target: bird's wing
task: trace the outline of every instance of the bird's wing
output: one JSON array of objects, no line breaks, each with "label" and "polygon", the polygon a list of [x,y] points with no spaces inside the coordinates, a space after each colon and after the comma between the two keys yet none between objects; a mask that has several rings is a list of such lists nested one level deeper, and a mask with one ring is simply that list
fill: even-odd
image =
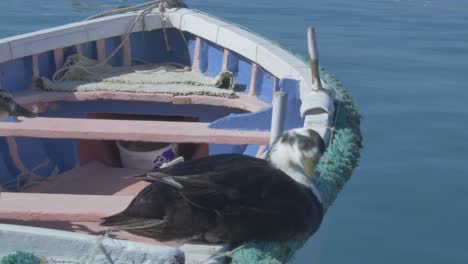
[{"label": "bird's wing", "polygon": [[161,225],[165,223],[165,221],[160,219],[149,218],[129,216],[128,215],[121,213],[104,218],[101,225],[106,226],[111,226],[117,228],[123,229],[123,230],[146,229],[156,227]]},{"label": "bird's wing", "polygon": [[271,192],[275,189],[291,186],[297,184],[281,171],[269,166],[260,166],[250,163],[244,163],[221,171],[212,171],[201,174],[186,176],[165,176],[165,178],[177,183],[182,188],[176,188],[181,197],[194,206],[201,209],[212,210],[217,213],[226,214],[236,214],[246,210],[250,210],[256,212],[281,213],[272,211],[272,208],[267,206],[267,202],[280,197],[272,197]]}]

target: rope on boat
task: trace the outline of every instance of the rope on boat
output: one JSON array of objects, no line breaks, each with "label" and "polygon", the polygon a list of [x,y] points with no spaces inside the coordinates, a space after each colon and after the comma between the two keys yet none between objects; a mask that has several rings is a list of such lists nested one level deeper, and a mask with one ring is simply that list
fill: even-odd
[{"label": "rope on boat", "polygon": [[[12,159],[16,166],[20,171],[21,172],[17,177],[17,182],[19,182],[21,177],[24,176],[41,177],[28,169],[28,168],[21,160],[18,148],[16,141],[14,137],[7,137],[6,140],[9,152]],[[17,188],[19,187],[17,184]]]},{"label": "rope on boat", "polygon": [[166,27],[165,23],[166,19],[165,14],[166,9],[162,3],[161,5],[160,3],[159,8],[161,19],[161,21],[163,32],[165,43],[166,54],[171,52],[171,48],[169,44]]},{"label": "rope on boat", "polygon": [[[35,173],[36,171],[49,165],[50,161],[49,159],[46,159],[40,163],[30,170],[24,163],[21,158],[16,141],[14,137],[7,137],[6,140],[10,155],[16,167],[20,170],[20,174],[19,174],[13,179],[3,184],[2,188],[6,190],[16,188],[16,191],[20,192],[29,187],[40,182],[53,180],[57,176],[60,171],[58,167],[59,166],[55,166],[51,174],[47,177],[42,176]],[[25,176],[27,180],[27,182],[23,184],[21,183]],[[0,191],[1,193],[1,187]]]},{"label": "rope on boat", "polygon": [[73,68],[78,68],[88,73],[93,74],[91,70],[99,67],[104,65],[117,54],[117,53],[129,39],[130,38],[130,34],[140,19],[144,18],[145,15],[149,13],[156,7],[157,7],[155,3],[160,1],[155,1],[155,2],[151,2],[151,5],[139,13],[135,19],[131,24],[126,33],[124,38],[116,49],[104,60],[95,65],[89,66],[83,66],[71,65],[67,67],[64,67],[56,71],[52,77],[52,81],[56,81],[61,79],[57,77],[60,75],[63,77],[63,73]]}]

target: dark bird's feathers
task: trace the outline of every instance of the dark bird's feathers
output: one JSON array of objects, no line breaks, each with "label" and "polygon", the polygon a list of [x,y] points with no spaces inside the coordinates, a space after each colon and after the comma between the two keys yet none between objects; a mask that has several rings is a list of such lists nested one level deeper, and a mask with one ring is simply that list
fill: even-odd
[{"label": "dark bird's feathers", "polygon": [[0,90],[0,117],[1,119],[5,118],[9,116],[21,116],[28,117],[32,118],[37,116],[37,114],[25,108],[14,101],[12,96],[11,95],[11,94],[4,90]]},{"label": "dark bird's feathers", "polygon": [[[225,154],[206,157],[198,160],[189,161],[157,170],[155,177],[170,179],[183,187],[178,188],[159,179],[154,179],[152,184],[139,193],[127,208],[121,213],[104,219],[102,225],[116,227],[138,235],[147,236],[160,240],[186,239],[210,242],[241,242],[255,239],[264,240],[278,240],[301,239],[310,235],[316,231],[322,219],[322,205],[307,187],[296,182],[282,171],[269,165],[267,161],[248,156],[235,154]],[[148,225],[146,219],[154,219],[158,224]],[[139,224],[148,228],[134,228]]]}]

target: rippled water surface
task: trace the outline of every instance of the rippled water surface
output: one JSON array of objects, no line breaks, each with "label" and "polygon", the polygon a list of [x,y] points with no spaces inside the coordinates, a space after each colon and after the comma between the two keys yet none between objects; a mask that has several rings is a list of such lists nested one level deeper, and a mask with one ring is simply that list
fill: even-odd
[{"label": "rippled water surface", "polygon": [[[295,259],[296,263],[425,263],[468,263],[468,76],[468,0],[340,0],[254,1],[194,0],[187,2],[190,6],[245,26],[276,41],[300,53],[306,53],[305,31],[307,26],[312,25],[317,28],[321,64],[343,81],[359,106],[364,117],[362,127],[365,143],[359,168],[328,213],[319,234],[300,251]],[[80,20],[95,13],[115,7],[134,4],[142,1],[56,0],[1,0],[0,5],[0,38]]]}]

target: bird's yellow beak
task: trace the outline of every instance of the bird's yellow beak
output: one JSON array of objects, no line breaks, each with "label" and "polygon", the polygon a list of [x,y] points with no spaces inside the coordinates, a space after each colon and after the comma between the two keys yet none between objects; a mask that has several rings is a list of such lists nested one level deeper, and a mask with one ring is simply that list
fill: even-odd
[{"label": "bird's yellow beak", "polygon": [[312,159],[305,159],[303,162],[304,169],[308,176],[312,179],[315,177],[315,161]]}]

